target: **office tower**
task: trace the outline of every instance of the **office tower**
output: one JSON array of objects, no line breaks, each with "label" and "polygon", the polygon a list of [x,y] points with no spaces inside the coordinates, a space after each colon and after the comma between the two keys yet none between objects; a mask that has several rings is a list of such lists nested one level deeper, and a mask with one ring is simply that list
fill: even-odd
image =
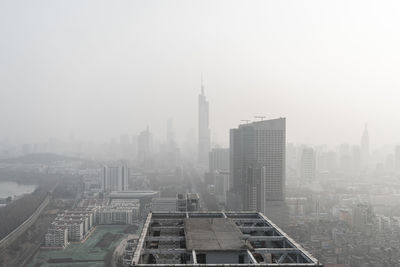
[{"label": "office tower", "polygon": [[208,160],[210,148],[210,140],[209,117],[209,104],[204,93],[204,87],[201,82],[201,93],[198,98],[198,109],[199,107],[198,114],[198,162],[204,165],[208,165]]},{"label": "office tower", "polygon": [[301,160],[300,173],[301,181],[304,182],[309,183],[315,181],[316,175],[316,161],[315,152],[313,148],[306,147],[302,149]]},{"label": "office tower", "polygon": [[149,130],[149,127],[147,126],[146,130],[142,131],[139,135],[137,139],[138,141],[138,160],[140,164],[148,167],[150,159],[152,153],[153,143],[153,139],[152,135]]},{"label": "office tower", "polygon": [[123,165],[119,166],[103,166],[103,190],[104,192],[115,191],[127,191],[128,189],[128,184],[129,170],[127,166]]},{"label": "office tower", "polygon": [[369,163],[370,149],[370,144],[368,131],[367,126],[367,124],[365,124],[364,130],[361,141],[361,145],[362,163],[363,167],[367,167]]},{"label": "office tower", "polygon": [[229,149],[227,148],[213,148],[211,152],[209,154],[209,171],[212,172],[221,170],[225,170],[225,171],[229,170]]},{"label": "office tower", "polygon": [[241,210],[263,210],[264,206],[267,202],[284,201],[285,197],[285,159],[286,133],[285,118],[267,120],[239,125],[238,128],[230,130],[230,188],[228,207]]}]

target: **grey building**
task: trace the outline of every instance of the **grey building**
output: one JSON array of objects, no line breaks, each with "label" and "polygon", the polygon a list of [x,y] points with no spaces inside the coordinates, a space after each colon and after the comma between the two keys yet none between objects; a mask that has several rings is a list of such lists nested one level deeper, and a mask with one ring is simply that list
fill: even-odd
[{"label": "grey building", "polygon": [[229,170],[229,149],[227,148],[213,148],[209,154],[209,172],[220,171],[225,171]]},{"label": "grey building", "polygon": [[301,157],[300,168],[300,177],[302,182],[307,182],[307,183],[315,181],[316,177],[316,161],[315,152],[313,148],[308,147],[304,147],[302,151]]},{"label": "grey building", "polygon": [[128,189],[129,168],[125,165],[122,165],[120,166],[103,166],[103,190],[104,192],[115,191],[127,191]]},{"label": "grey building", "polygon": [[196,193],[178,193],[176,197],[176,210],[182,212],[192,212],[199,211],[200,209],[200,199],[198,194]]},{"label": "grey building", "polygon": [[198,97],[198,109],[199,107],[198,114],[198,162],[206,166],[209,160],[208,160],[210,148],[210,140],[209,117],[209,104],[204,93],[204,87],[201,83],[201,93]]},{"label": "grey building", "polygon": [[138,155],[138,162],[142,168],[152,168],[154,163],[153,162],[153,136],[149,129],[148,125],[147,128],[139,134],[137,139]]},{"label": "grey building", "polygon": [[169,212],[176,211],[177,205],[177,199],[173,197],[169,197],[171,198],[154,198],[152,201],[152,205],[151,210],[154,212]]},{"label": "grey building", "polygon": [[266,120],[240,125],[238,128],[230,130],[230,192],[228,198],[228,207],[231,209],[246,210],[256,210],[264,212],[267,202],[282,202],[285,198],[285,163],[286,127],[285,118],[277,118],[279,119]]}]

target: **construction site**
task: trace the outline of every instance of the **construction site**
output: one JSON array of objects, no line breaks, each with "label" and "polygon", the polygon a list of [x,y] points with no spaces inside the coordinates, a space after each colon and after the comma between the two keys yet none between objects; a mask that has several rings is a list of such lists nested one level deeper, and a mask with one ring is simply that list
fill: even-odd
[{"label": "construction site", "polygon": [[261,213],[257,212],[172,212],[166,213],[154,212],[148,214],[135,250],[128,262],[133,266],[196,266],[200,265],[205,266],[289,266],[309,267],[314,266],[322,267],[322,264]]}]

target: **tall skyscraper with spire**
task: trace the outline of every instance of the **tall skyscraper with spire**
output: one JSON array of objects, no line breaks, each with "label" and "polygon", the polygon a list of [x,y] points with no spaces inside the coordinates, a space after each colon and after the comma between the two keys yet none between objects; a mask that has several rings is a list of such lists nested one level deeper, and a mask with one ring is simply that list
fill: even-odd
[{"label": "tall skyscraper with spire", "polygon": [[210,141],[209,117],[209,104],[204,93],[204,88],[202,78],[201,80],[201,93],[198,98],[198,109],[199,107],[198,114],[198,162],[204,165],[207,165],[209,161]]}]

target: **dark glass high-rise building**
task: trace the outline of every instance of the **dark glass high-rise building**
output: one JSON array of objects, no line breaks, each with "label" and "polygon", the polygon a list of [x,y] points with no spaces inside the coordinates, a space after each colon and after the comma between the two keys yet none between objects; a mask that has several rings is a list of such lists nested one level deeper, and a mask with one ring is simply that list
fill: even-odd
[{"label": "dark glass high-rise building", "polygon": [[285,118],[266,120],[240,125],[238,128],[230,130],[230,194],[228,205],[232,208],[243,210],[258,210],[264,212],[266,206],[268,202],[284,201],[285,197],[285,157],[286,135],[286,127]]}]

